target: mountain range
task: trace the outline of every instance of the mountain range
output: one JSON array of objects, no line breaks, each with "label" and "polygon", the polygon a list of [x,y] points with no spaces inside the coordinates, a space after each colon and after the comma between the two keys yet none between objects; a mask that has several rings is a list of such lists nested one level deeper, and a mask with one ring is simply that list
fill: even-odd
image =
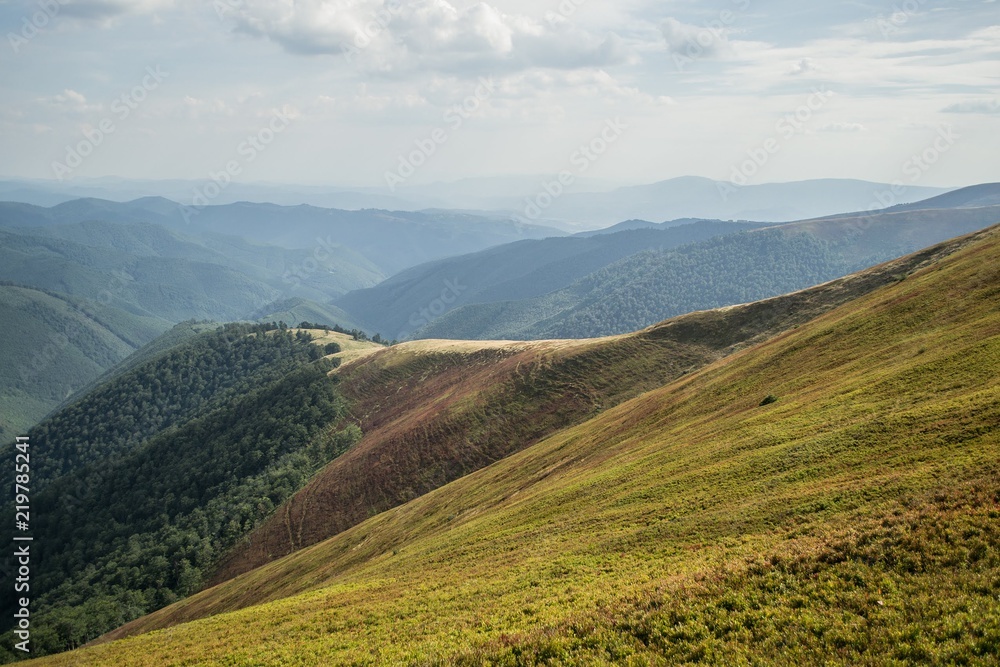
[{"label": "mountain range", "polygon": [[[536,664],[716,662],[786,664],[931,659],[984,665],[995,653],[1000,537],[994,514],[1000,491],[998,460],[1000,228],[990,227],[822,285],[757,302],[678,316],[637,332],[604,338],[518,342],[418,340],[385,348],[327,330],[238,325],[203,332],[146,356],[36,427],[38,539],[49,546],[38,565],[37,640],[49,650],[81,647],[37,661],[42,665],[144,665],[233,662]],[[774,233],[765,229],[721,236],[709,242]]]},{"label": "mountain range", "polygon": [[[476,215],[502,219],[518,219],[575,232],[604,228],[628,219],[642,219],[656,222],[686,217],[737,220],[789,221],[838,213],[914,202],[947,192],[950,188],[880,183],[846,179],[818,179],[788,183],[735,185],[731,182],[688,176],[621,188],[614,183],[579,177],[549,204],[545,198],[558,176],[551,174],[461,179],[457,181],[403,186],[391,193],[384,188],[305,187],[268,184],[231,184],[212,203],[220,205],[251,201],[291,206],[305,203],[314,207],[355,210],[378,209],[393,211],[462,210]],[[125,202],[154,195],[190,205],[195,191],[205,184],[186,181],[132,181],[124,179],[97,179],[62,183],[47,181],[0,181],[0,199],[49,206],[79,199],[92,198]]]},{"label": "mountain range", "polygon": [[[328,302],[352,290],[375,285],[400,268],[451,253],[472,251],[511,240],[561,234],[555,230],[453,214],[394,214],[376,211],[349,212],[305,207],[239,204],[192,211],[165,199],[145,198],[125,203],[91,199],[75,200],[48,208],[11,202],[0,203],[0,281],[12,283],[4,289],[5,316],[0,322],[0,335],[9,351],[31,349],[31,354],[0,376],[0,428],[16,433],[32,425],[74,392],[177,323],[189,320],[319,321],[352,329],[357,327],[351,316]],[[84,331],[102,338],[117,337],[111,348],[84,342],[66,333]]]},{"label": "mountain range", "polygon": [[366,328],[400,338],[525,339],[601,336],[628,332],[685,312],[753,301],[820,283],[938,242],[994,224],[1000,217],[1000,207],[989,204],[1000,192],[996,184],[963,189],[920,204],[883,211],[844,214],[778,225],[686,220],[657,224],[631,220],[599,234],[521,242],[414,267],[370,288],[349,293],[333,302]]}]

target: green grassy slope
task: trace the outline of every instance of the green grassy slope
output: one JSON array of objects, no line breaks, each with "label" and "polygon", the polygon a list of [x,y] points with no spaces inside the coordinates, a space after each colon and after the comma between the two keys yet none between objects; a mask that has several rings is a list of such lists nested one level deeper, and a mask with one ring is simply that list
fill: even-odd
[{"label": "green grassy slope", "polygon": [[94,303],[82,310],[79,300],[54,293],[21,286],[0,284],[0,357],[5,361],[0,368],[0,442],[7,442],[23,432],[74,393],[82,389],[93,379],[129,355],[140,345],[149,341],[168,326],[168,322],[138,316]]},{"label": "green grassy slope", "polygon": [[210,582],[217,583],[332,536],[362,521],[522,449],[559,430],[578,423],[635,396],[694,371],[734,351],[801,324],[845,302],[883,286],[972,242],[964,237],[818,287],[742,306],[685,315],[632,334],[604,339],[518,343],[495,341],[418,341],[401,344],[338,370],[352,415],[365,434],[359,445],[327,467],[225,558]]},{"label": "green grassy slope", "polygon": [[661,664],[699,660],[716,664],[886,663],[897,660],[991,665],[1000,642],[1000,535],[996,531],[1000,482],[1000,237],[995,231],[967,249],[799,328],[619,406],[593,419],[323,542],[142,619],[112,636],[149,633],[39,661],[43,665],[586,664]]}]

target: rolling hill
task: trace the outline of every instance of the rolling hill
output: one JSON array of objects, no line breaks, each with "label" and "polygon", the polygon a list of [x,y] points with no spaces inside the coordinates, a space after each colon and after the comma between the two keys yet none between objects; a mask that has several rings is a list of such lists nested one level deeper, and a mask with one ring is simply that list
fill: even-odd
[{"label": "rolling hill", "polygon": [[[1000,310],[1000,230],[995,228],[930,252],[875,291],[846,295],[841,305],[770,338],[647,391],[479,470],[349,528],[336,536],[192,596],[122,628],[91,647],[37,661],[38,665],[323,664],[756,664],[927,662],[989,664],[1000,647],[1000,534],[996,522],[1000,490]],[[664,324],[665,331],[697,328],[681,320]],[[720,319],[745,307],[703,315]],[[730,326],[711,329],[728,336]]]},{"label": "rolling hill", "polygon": [[[655,221],[685,218],[756,219],[786,221],[830,215],[847,210],[865,210],[878,201],[878,194],[893,191],[891,184],[842,179],[825,179],[735,187],[727,182],[695,177],[682,177],[659,182],[621,188],[612,183],[578,177],[557,204],[544,211],[537,222],[569,230],[594,229],[636,217]],[[552,173],[518,176],[467,178],[455,181],[401,186],[394,197],[382,187],[353,190],[331,187],[293,187],[258,183],[250,184],[232,183],[214,202],[224,204],[251,201],[290,205],[306,204],[333,209],[377,209],[393,211],[464,210],[474,214],[505,219],[524,214],[527,200],[536,198],[552,178]],[[194,181],[145,181],[105,178],[68,182],[0,180],[0,199],[49,206],[83,198],[96,198],[121,202],[156,194],[177,202],[189,202],[194,189],[205,184]],[[943,193],[948,189],[911,186],[894,195],[895,201],[913,202]]]},{"label": "rolling hill", "polygon": [[[330,248],[323,264],[314,263],[311,251],[283,249],[210,233],[193,239],[154,224],[95,221],[0,229],[0,281],[11,281],[35,290],[4,288],[2,332],[10,359],[20,361],[0,373],[3,415],[2,434],[26,429],[70,395],[176,323],[187,320],[224,321],[250,319],[278,320],[296,316],[325,324],[351,324],[348,317],[330,307],[267,308],[276,302],[321,303],[354,289],[373,285],[385,277],[375,266],[356,253],[342,248]],[[34,357],[43,357],[27,375],[19,371]],[[112,341],[94,346],[92,338]]]},{"label": "rolling hill", "polygon": [[[499,302],[518,299],[528,299],[556,291],[587,275],[621,259],[647,250],[666,249],[758,227],[760,223],[735,223],[704,220],[671,227],[633,230],[597,235],[527,240],[417,266],[395,275],[374,287],[349,293],[333,302],[369,330],[377,331],[396,339],[406,339],[447,311],[467,305]],[[444,336],[458,338],[475,336]]]},{"label": "rolling hill", "polygon": [[565,235],[557,229],[507,220],[446,211],[430,212],[394,212],[372,209],[356,211],[243,202],[225,205],[190,208],[163,198],[147,197],[124,203],[95,199],[78,199],[47,208],[0,201],[0,227],[44,227],[94,221],[131,224],[141,222],[155,224],[189,236],[218,235],[242,238],[256,243],[322,253],[338,248],[360,255],[387,276],[411,266],[453,255],[467,253],[522,239]]},{"label": "rolling hill", "polygon": [[918,202],[898,205],[887,210],[894,211],[940,208],[964,208],[994,206],[1000,205],[1000,183],[987,183],[959,189]]},{"label": "rolling hill", "polygon": [[[345,406],[329,373],[336,363],[331,351],[314,344],[309,333],[260,325],[239,324],[201,332],[173,331],[172,338],[181,342],[165,350],[145,349],[139,358],[80,399],[62,408],[30,431],[33,537],[47,546],[36,562],[38,575],[32,582],[32,616],[45,629],[37,639],[38,651],[56,651],[74,647],[133,618],[193,592],[223,552],[307,481],[313,472],[347,449],[357,437],[356,426],[337,427]],[[348,351],[377,345],[354,342],[339,334],[322,334],[342,340]]]},{"label": "rolling hill", "polygon": [[167,321],[153,317],[144,317],[95,303],[85,304],[79,299],[56,293],[9,283],[0,283],[0,355],[6,361],[0,368],[0,441],[6,442],[21,434],[74,393],[82,389],[92,380],[131,354],[139,347],[157,336],[170,325]]},{"label": "rolling hill", "polygon": [[1000,206],[971,208],[935,209],[837,216],[781,225],[721,237],[670,250],[646,251],[618,261],[561,289],[533,298],[464,305],[444,314],[413,334],[419,338],[500,338],[529,339],[597,336],[627,332],[682,313],[753,301],[820,283],[907,253],[954,236],[985,228],[1000,221]]},{"label": "rolling hill", "polygon": [[743,306],[682,316],[633,334],[602,339],[521,342],[475,341],[417,341],[398,345],[338,370],[342,393],[365,436],[358,445],[319,474],[223,560],[212,581],[219,582],[341,532],[375,514],[419,496],[530,445],[549,434],[579,422],[639,394],[694,371],[737,350],[805,322],[853,298],[883,286],[961,247],[967,240],[946,244],[818,287]]}]

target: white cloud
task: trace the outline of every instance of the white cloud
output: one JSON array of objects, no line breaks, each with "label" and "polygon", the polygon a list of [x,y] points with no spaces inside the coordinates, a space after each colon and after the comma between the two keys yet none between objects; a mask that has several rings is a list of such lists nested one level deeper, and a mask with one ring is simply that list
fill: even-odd
[{"label": "white cloud", "polygon": [[791,75],[800,75],[808,73],[821,71],[821,69],[813,58],[807,57],[801,59],[791,67]]},{"label": "white cloud", "polygon": [[43,106],[60,113],[76,116],[101,110],[101,105],[97,104],[90,104],[87,99],[83,94],[71,89],[66,89],[60,93],[49,97],[41,98],[39,101]]},{"label": "white cloud", "polygon": [[949,113],[964,113],[987,114],[1000,114],[1000,99],[996,98],[990,99],[969,100],[952,104],[942,109],[942,112]]},{"label": "white cloud", "polygon": [[866,128],[862,123],[844,122],[832,122],[824,125],[819,128],[819,132],[828,132],[845,133],[862,132],[866,130]]},{"label": "white cloud", "polygon": [[133,13],[137,14],[154,12],[174,7],[176,3],[172,0],[58,0],[60,6],[59,15],[89,21],[106,21],[125,14]]},{"label": "white cloud", "polygon": [[420,3],[380,2],[373,0],[300,0],[294,3],[247,0],[233,14],[239,31],[275,41],[290,53],[309,55],[331,54],[356,59],[370,70],[396,74],[428,70],[479,75],[489,72],[517,71],[533,67],[564,68],[596,67],[627,61],[629,54],[626,44],[613,32],[597,34],[586,31],[570,22],[549,23],[520,14],[507,14],[486,1],[459,7],[445,0],[428,0]]},{"label": "white cloud", "polygon": [[660,30],[670,53],[690,58],[715,57],[732,53],[728,40],[729,29],[725,28],[715,28],[684,23],[670,16],[660,24]]}]

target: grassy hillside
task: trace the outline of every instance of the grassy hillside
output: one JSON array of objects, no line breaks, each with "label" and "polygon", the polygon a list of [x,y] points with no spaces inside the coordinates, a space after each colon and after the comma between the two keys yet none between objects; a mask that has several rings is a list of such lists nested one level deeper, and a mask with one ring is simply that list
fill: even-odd
[{"label": "grassy hillside", "polygon": [[530,339],[596,336],[627,332],[685,312],[753,301],[823,282],[953,237],[984,228],[1000,221],[1000,206],[969,209],[909,211],[813,220],[721,237],[675,249],[639,253],[593,273],[560,290],[534,298],[464,306],[451,311],[418,331],[416,336],[431,338],[501,338]]},{"label": "grassy hillside", "polygon": [[326,538],[524,448],[559,430],[580,422],[641,393],[692,372],[740,348],[803,323],[839,305],[887,284],[962,247],[969,239],[961,239],[816,288],[744,306],[683,316],[635,334],[595,340],[518,343],[467,341],[420,341],[401,344],[340,368],[341,390],[365,436],[359,445],[327,467],[223,560],[212,581],[217,583]]},{"label": "grassy hillside", "polygon": [[576,664],[706,662],[714,664],[881,664],[891,662],[991,664],[1000,645],[1000,514],[1000,432],[1000,236],[995,231],[962,251],[770,341],[620,405],[593,419],[323,542],[142,619],[108,638],[146,633],[37,662],[42,665]]},{"label": "grassy hillside", "polygon": [[[580,236],[523,241],[421,265],[395,275],[373,288],[356,291],[338,299],[336,303],[372,331],[379,331],[391,338],[403,340],[447,311],[466,305],[530,299],[564,288],[579,279],[621,259],[646,250],[675,248],[682,245],[758,227],[754,224],[704,220],[667,228],[636,230],[584,237]],[[467,338],[476,336],[448,335],[442,337]]]},{"label": "grassy hillside", "polygon": [[82,311],[80,301],[56,293],[10,284],[0,284],[0,357],[5,361],[0,367],[0,442],[8,442],[25,431],[70,396],[83,388],[93,379],[129,355],[140,345],[150,340],[168,326],[167,322],[153,318],[144,318],[98,304],[90,304]]}]

